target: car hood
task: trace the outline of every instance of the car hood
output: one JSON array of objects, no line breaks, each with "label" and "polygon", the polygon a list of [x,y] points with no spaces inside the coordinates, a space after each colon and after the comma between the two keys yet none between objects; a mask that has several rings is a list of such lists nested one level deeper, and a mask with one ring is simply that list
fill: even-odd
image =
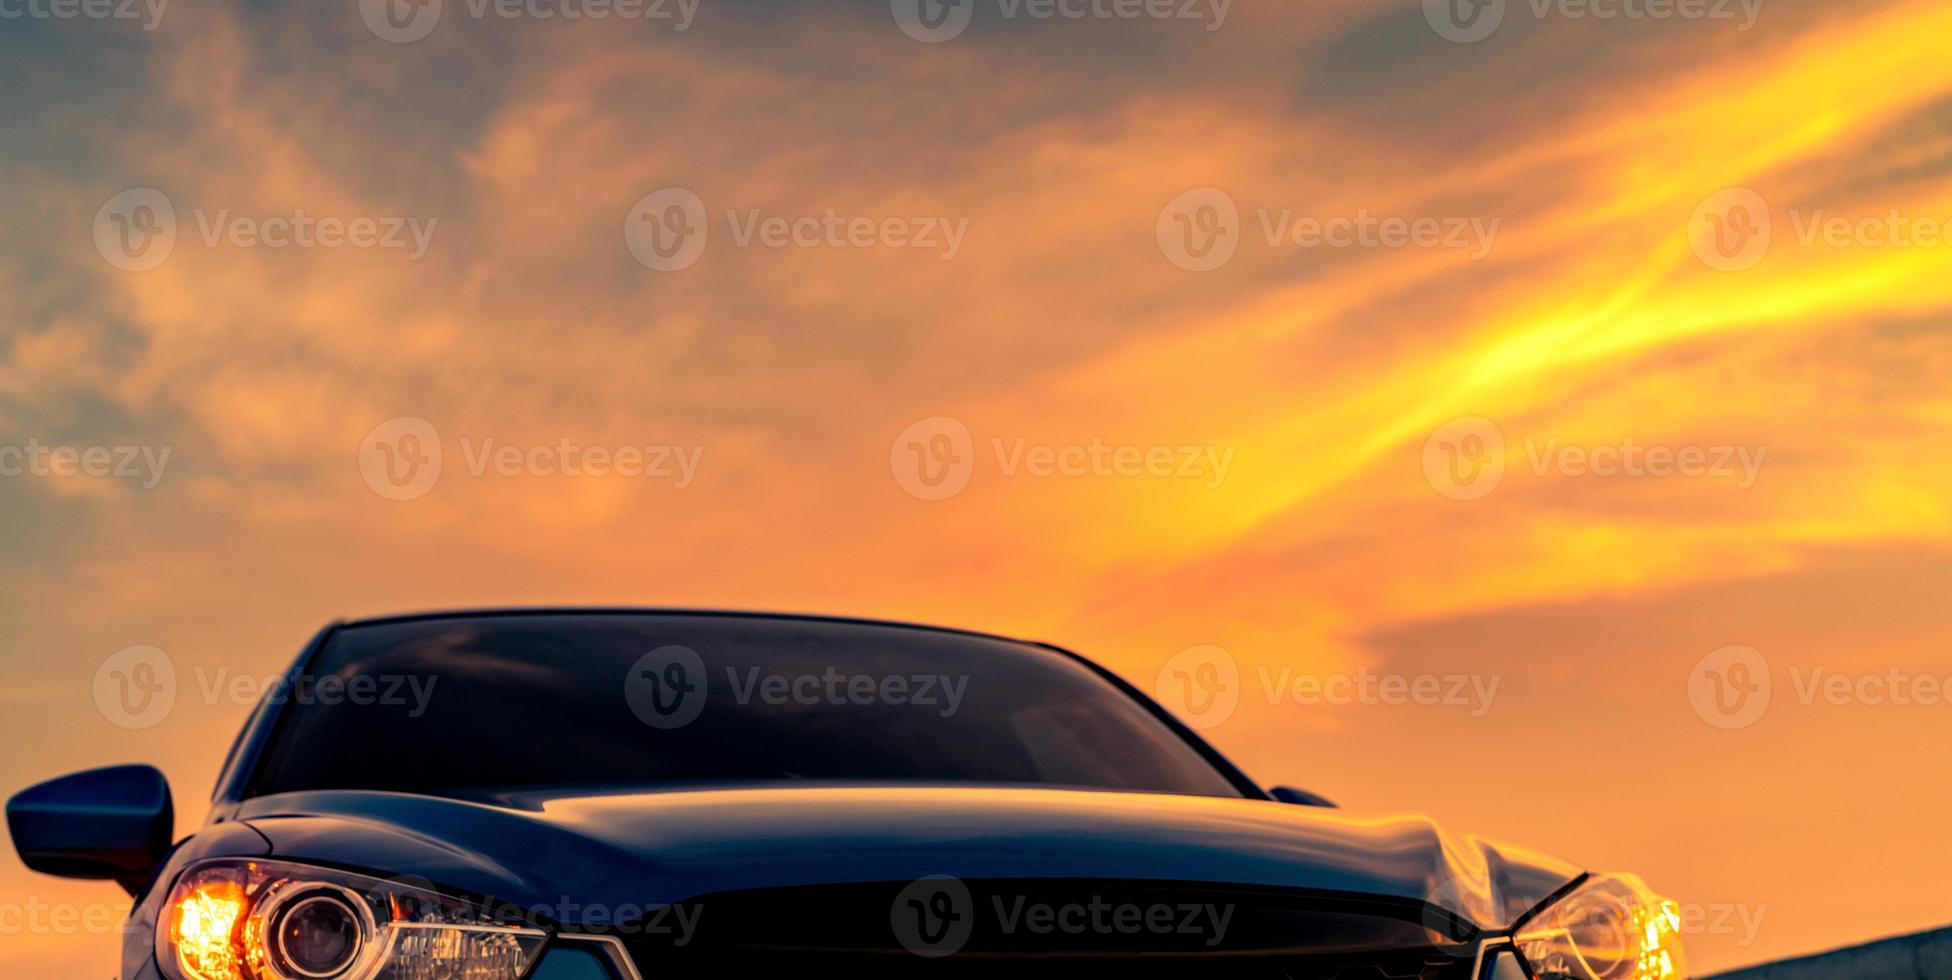
[{"label": "car hood", "polygon": [[972,879],[1092,879],[1300,889],[1415,901],[1446,910],[1482,929],[1499,930],[1577,878],[1581,869],[1541,855],[1446,832],[1422,817],[1372,818],[1275,802],[1050,789],[796,786],[631,793],[539,793],[482,802],[389,793],[338,791],[282,794],[249,800],[236,815],[264,835],[277,858],[352,868],[388,876],[414,875],[460,891],[533,907],[660,905],[728,891],[811,885],[907,881],[936,874]]}]

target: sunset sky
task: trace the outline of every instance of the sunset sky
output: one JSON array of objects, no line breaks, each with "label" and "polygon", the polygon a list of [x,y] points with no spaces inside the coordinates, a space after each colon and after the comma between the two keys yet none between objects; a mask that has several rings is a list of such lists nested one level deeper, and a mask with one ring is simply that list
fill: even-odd
[{"label": "sunset sky", "polygon": [[[1454,40],[1439,0],[1192,3],[1188,18],[1036,17],[1011,0],[978,0],[966,30],[924,42],[900,0],[660,3],[668,18],[542,18],[451,0],[422,38],[402,39],[380,3],[173,0],[156,20],[0,18],[0,448],[105,448],[139,473],[0,475],[0,792],[103,763],[151,762],[170,774],[187,834],[247,707],[226,685],[276,672],[331,618],[458,605],[617,604],[779,609],[918,620],[1053,641],[1092,656],[1184,711],[1179,669],[1215,665],[1238,704],[1198,720],[1218,746],[1263,782],[1297,784],[1360,812],[1412,811],[1604,870],[1636,871],[1698,916],[1687,942],[1707,971],[1949,923],[1952,705],[1952,6],[1941,0],[1708,2],[1709,17],[1597,17],[1589,6],[1510,0],[1490,37]],[[101,976],[114,971],[116,936],[25,925],[41,907],[120,908],[117,888],[35,876],[0,854],[0,976]],[[96,696],[105,661],[137,645],[161,649],[175,672],[174,708],[150,728],[127,728]],[[1299,703],[1281,677],[1434,679],[1496,694],[1463,703]],[[1767,712],[1728,724],[1703,686],[1738,661],[1774,681]],[[646,476],[563,474],[562,448],[681,450]],[[409,452],[441,450],[437,484],[389,490],[382,448]],[[277,227],[375,228],[367,244],[273,244]],[[1422,242],[1307,234],[1334,222],[1436,231]],[[655,236],[703,216],[706,236],[670,259]],[[174,238],[122,248],[166,221]]]}]

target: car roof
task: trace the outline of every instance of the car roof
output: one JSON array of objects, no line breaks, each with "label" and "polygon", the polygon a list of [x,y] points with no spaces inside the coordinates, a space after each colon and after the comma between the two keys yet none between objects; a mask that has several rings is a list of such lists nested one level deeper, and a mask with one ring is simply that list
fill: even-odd
[{"label": "car roof", "polygon": [[452,619],[537,616],[660,616],[766,620],[851,625],[912,630],[955,635],[1057,649],[1053,644],[982,631],[895,620],[836,615],[747,610],[658,607],[606,606],[538,606],[534,607],[495,607],[426,611],[340,619],[335,626],[349,628]]},{"label": "car roof", "polygon": [[[1210,743],[1134,685],[1098,663],[1057,644],[978,631],[862,617],[741,610],[615,606],[542,606],[444,610],[337,619],[317,633],[292,669],[297,672],[327,643],[334,632],[371,626],[455,619],[496,617],[606,615],[676,616],[820,623],[912,630],[1002,642],[1053,652],[1087,668],[1124,692],[1167,726],[1250,798],[1266,799],[1265,791]],[[246,723],[213,795],[213,817],[222,820],[243,797],[244,786],[258,763],[257,754],[271,735],[269,728],[276,720],[261,711]]]}]

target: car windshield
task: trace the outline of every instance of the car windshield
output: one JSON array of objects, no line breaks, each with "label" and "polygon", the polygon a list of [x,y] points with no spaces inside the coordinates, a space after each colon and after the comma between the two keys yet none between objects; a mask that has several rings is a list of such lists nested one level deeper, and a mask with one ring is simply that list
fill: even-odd
[{"label": "car windshield", "polygon": [[650,788],[705,783],[844,782],[1033,785],[1238,797],[1242,791],[1198,750],[1116,685],[1064,654],[1030,645],[951,632],[849,622],[707,615],[587,613],[504,615],[388,621],[340,629],[301,675],[279,692],[283,712],[253,783],[253,794],[351,788],[467,797],[560,787]]}]

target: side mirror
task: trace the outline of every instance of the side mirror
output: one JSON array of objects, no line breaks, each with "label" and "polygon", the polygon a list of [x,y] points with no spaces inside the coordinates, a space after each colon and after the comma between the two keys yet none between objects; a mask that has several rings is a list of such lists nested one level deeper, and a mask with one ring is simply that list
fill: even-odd
[{"label": "side mirror", "polygon": [[132,894],[140,894],[169,853],[174,829],[173,799],[165,775],[150,766],[126,766],[95,770],[59,778],[22,791],[7,803],[6,814],[14,844],[24,864],[34,871],[67,878],[116,881]]},{"label": "side mirror", "polygon": [[1275,800],[1288,804],[1328,808],[1336,808],[1336,804],[1322,797],[1302,789],[1285,786],[1278,786],[1269,790],[1269,795]]}]

